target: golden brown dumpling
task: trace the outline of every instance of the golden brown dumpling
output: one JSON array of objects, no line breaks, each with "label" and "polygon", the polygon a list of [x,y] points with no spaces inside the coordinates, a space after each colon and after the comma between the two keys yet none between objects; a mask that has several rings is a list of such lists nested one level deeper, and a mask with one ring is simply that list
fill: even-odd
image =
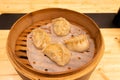
[{"label": "golden brown dumpling", "polygon": [[49,44],[43,51],[44,54],[46,55],[52,60],[58,64],[58,65],[63,66],[68,63],[71,57],[71,54],[68,49],[61,44],[55,43],[51,43],[53,44]]},{"label": "golden brown dumpling", "polygon": [[60,18],[53,19],[52,21],[53,25],[53,29],[56,34],[56,35],[60,36],[64,36],[68,34],[70,30],[70,23],[64,18],[60,17]]},{"label": "golden brown dumpling", "polygon": [[37,48],[42,49],[45,47],[46,47],[46,45],[50,43],[51,39],[51,37],[43,30],[39,28],[37,28],[33,30],[32,33],[32,39],[34,44]]},{"label": "golden brown dumpling", "polygon": [[68,40],[65,41],[65,43],[68,49],[79,52],[82,52],[88,49],[89,47],[89,42],[86,35],[85,34],[81,34],[81,35],[73,37]]}]

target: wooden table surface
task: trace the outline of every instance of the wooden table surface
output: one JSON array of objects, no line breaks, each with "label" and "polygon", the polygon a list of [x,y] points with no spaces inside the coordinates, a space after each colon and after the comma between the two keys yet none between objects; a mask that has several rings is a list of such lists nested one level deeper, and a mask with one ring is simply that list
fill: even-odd
[{"label": "wooden table surface", "polygon": [[36,1],[32,0],[0,0],[0,13],[27,13],[33,11],[34,11],[45,8],[55,7],[66,8],[77,11],[83,13],[96,13],[94,12],[101,13],[108,13],[106,12],[112,13],[117,12],[118,8],[119,10],[120,4],[120,0],[34,0]]},{"label": "wooden table surface", "polygon": [[[99,64],[95,70],[92,74],[89,80],[97,80],[95,79],[100,80],[119,80],[120,78],[120,29],[116,28],[111,29],[105,28],[106,29],[101,29],[102,34],[105,42],[105,50],[104,55],[102,59]],[[7,54],[6,49],[6,42],[9,31],[10,30],[0,30],[0,80],[21,80],[20,76],[17,73],[11,64],[8,58],[6,52]]]},{"label": "wooden table surface", "polygon": [[[56,7],[65,8],[77,11],[83,13],[116,13],[120,6],[120,0],[63,0],[65,1],[61,0],[0,0],[0,14],[5,13],[27,13],[33,11],[34,11],[45,8]],[[89,80],[120,80],[120,29],[118,28],[111,28],[113,29],[107,28],[103,28],[105,29],[101,29],[102,34],[105,42],[105,50],[104,55],[99,64],[95,70],[92,74]],[[11,64],[8,58],[6,52],[7,54],[6,47],[6,42],[9,31],[10,30],[0,30],[0,80],[22,80],[20,76],[17,73]]]}]

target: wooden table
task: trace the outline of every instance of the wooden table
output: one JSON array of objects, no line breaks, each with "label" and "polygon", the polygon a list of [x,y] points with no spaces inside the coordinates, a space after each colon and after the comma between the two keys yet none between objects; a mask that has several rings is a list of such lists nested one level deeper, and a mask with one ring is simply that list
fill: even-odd
[{"label": "wooden table", "polygon": [[36,1],[32,0],[0,0],[0,13],[27,13],[33,11],[34,11],[45,8],[55,7],[66,8],[77,11],[83,13],[105,13],[110,12],[108,13],[113,13],[117,12],[120,6],[120,0],[34,0]]},{"label": "wooden table", "polygon": [[[119,80],[120,78],[120,29],[116,28],[111,29],[105,28],[106,29],[101,29],[102,34],[105,42],[105,50],[104,55],[101,61],[95,70],[92,74],[89,80],[97,80],[95,79],[100,80]],[[6,53],[7,53],[6,50],[6,42],[9,31],[10,30],[0,30],[0,80],[21,80],[20,76],[17,73],[9,61],[9,60]]]},{"label": "wooden table", "polygon": [[[0,0],[0,14],[5,13],[26,13],[37,10],[45,8],[54,7],[66,8],[77,11],[83,13],[116,13],[118,9],[120,6],[120,0],[34,0],[36,1],[32,0]],[[101,29],[102,34],[105,41],[105,50],[104,55],[102,59],[99,64],[95,70],[92,74],[89,80],[119,80],[120,78],[120,29],[118,28],[111,28],[113,29],[107,28],[103,28],[105,29]],[[22,80],[21,78],[17,73],[9,61],[9,60],[6,53],[7,53],[6,48],[6,42],[9,31],[10,30],[0,30],[0,80]]]}]

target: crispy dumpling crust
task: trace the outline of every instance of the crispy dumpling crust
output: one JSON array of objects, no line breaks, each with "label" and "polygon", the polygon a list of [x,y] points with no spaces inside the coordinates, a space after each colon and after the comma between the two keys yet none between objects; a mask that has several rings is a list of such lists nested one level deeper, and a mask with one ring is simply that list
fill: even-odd
[{"label": "crispy dumpling crust", "polygon": [[52,21],[53,25],[53,29],[56,35],[60,36],[64,36],[68,34],[69,34],[70,30],[70,23],[64,18],[60,17],[60,18],[53,19]]},{"label": "crispy dumpling crust", "polygon": [[51,41],[51,37],[48,35],[50,34],[48,34],[43,30],[39,28],[37,28],[33,30],[32,33],[32,39],[34,44],[38,49],[42,49],[47,46],[47,43],[48,45]]},{"label": "crispy dumpling crust", "polygon": [[51,43],[53,44],[49,44],[43,51],[44,54],[48,56],[51,60],[57,63],[58,65],[63,66],[69,62],[71,57],[71,54],[67,48],[61,44],[55,43]]},{"label": "crispy dumpling crust", "polygon": [[88,49],[89,47],[89,42],[87,38],[86,34],[81,34],[81,35],[73,37],[69,38],[71,39],[65,40],[65,44],[67,48],[73,51],[82,52]]}]

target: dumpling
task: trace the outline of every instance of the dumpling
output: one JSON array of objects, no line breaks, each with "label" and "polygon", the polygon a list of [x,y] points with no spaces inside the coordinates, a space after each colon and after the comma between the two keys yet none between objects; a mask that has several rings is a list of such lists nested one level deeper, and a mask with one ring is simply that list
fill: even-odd
[{"label": "dumpling", "polygon": [[35,46],[39,49],[43,49],[45,47],[47,47],[45,46],[51,42],[51,37],[43,30],[39,28],[37,28],[33,30],[32,33],[32,39]]},{"label": "dumpling", "polygon": [[65,44],[67,48],[73,51],[82,52],[88,49],[89,47],[89,42],[87,38],[86,34],[81,34],[81,35],[73,37],[72,37],[68,40],[65,41]]},{"label": "dumpling", "polygon": [[47,56],[53,61],[57,63],[58,65],[63,66],[69,62],[71,57],[71,54],[67,48],[61,44],[57,43],[52,43],[48,45],[43,51],[43,53]]},{"label": "dumpling", "polygon": [[70,30],[70,23],[64,18],[60,17],[60,18],[53,19],[52,21],[53,25],[53,29],[56,35],[60,36],[64,36],[68,34],[69,34]]}]

